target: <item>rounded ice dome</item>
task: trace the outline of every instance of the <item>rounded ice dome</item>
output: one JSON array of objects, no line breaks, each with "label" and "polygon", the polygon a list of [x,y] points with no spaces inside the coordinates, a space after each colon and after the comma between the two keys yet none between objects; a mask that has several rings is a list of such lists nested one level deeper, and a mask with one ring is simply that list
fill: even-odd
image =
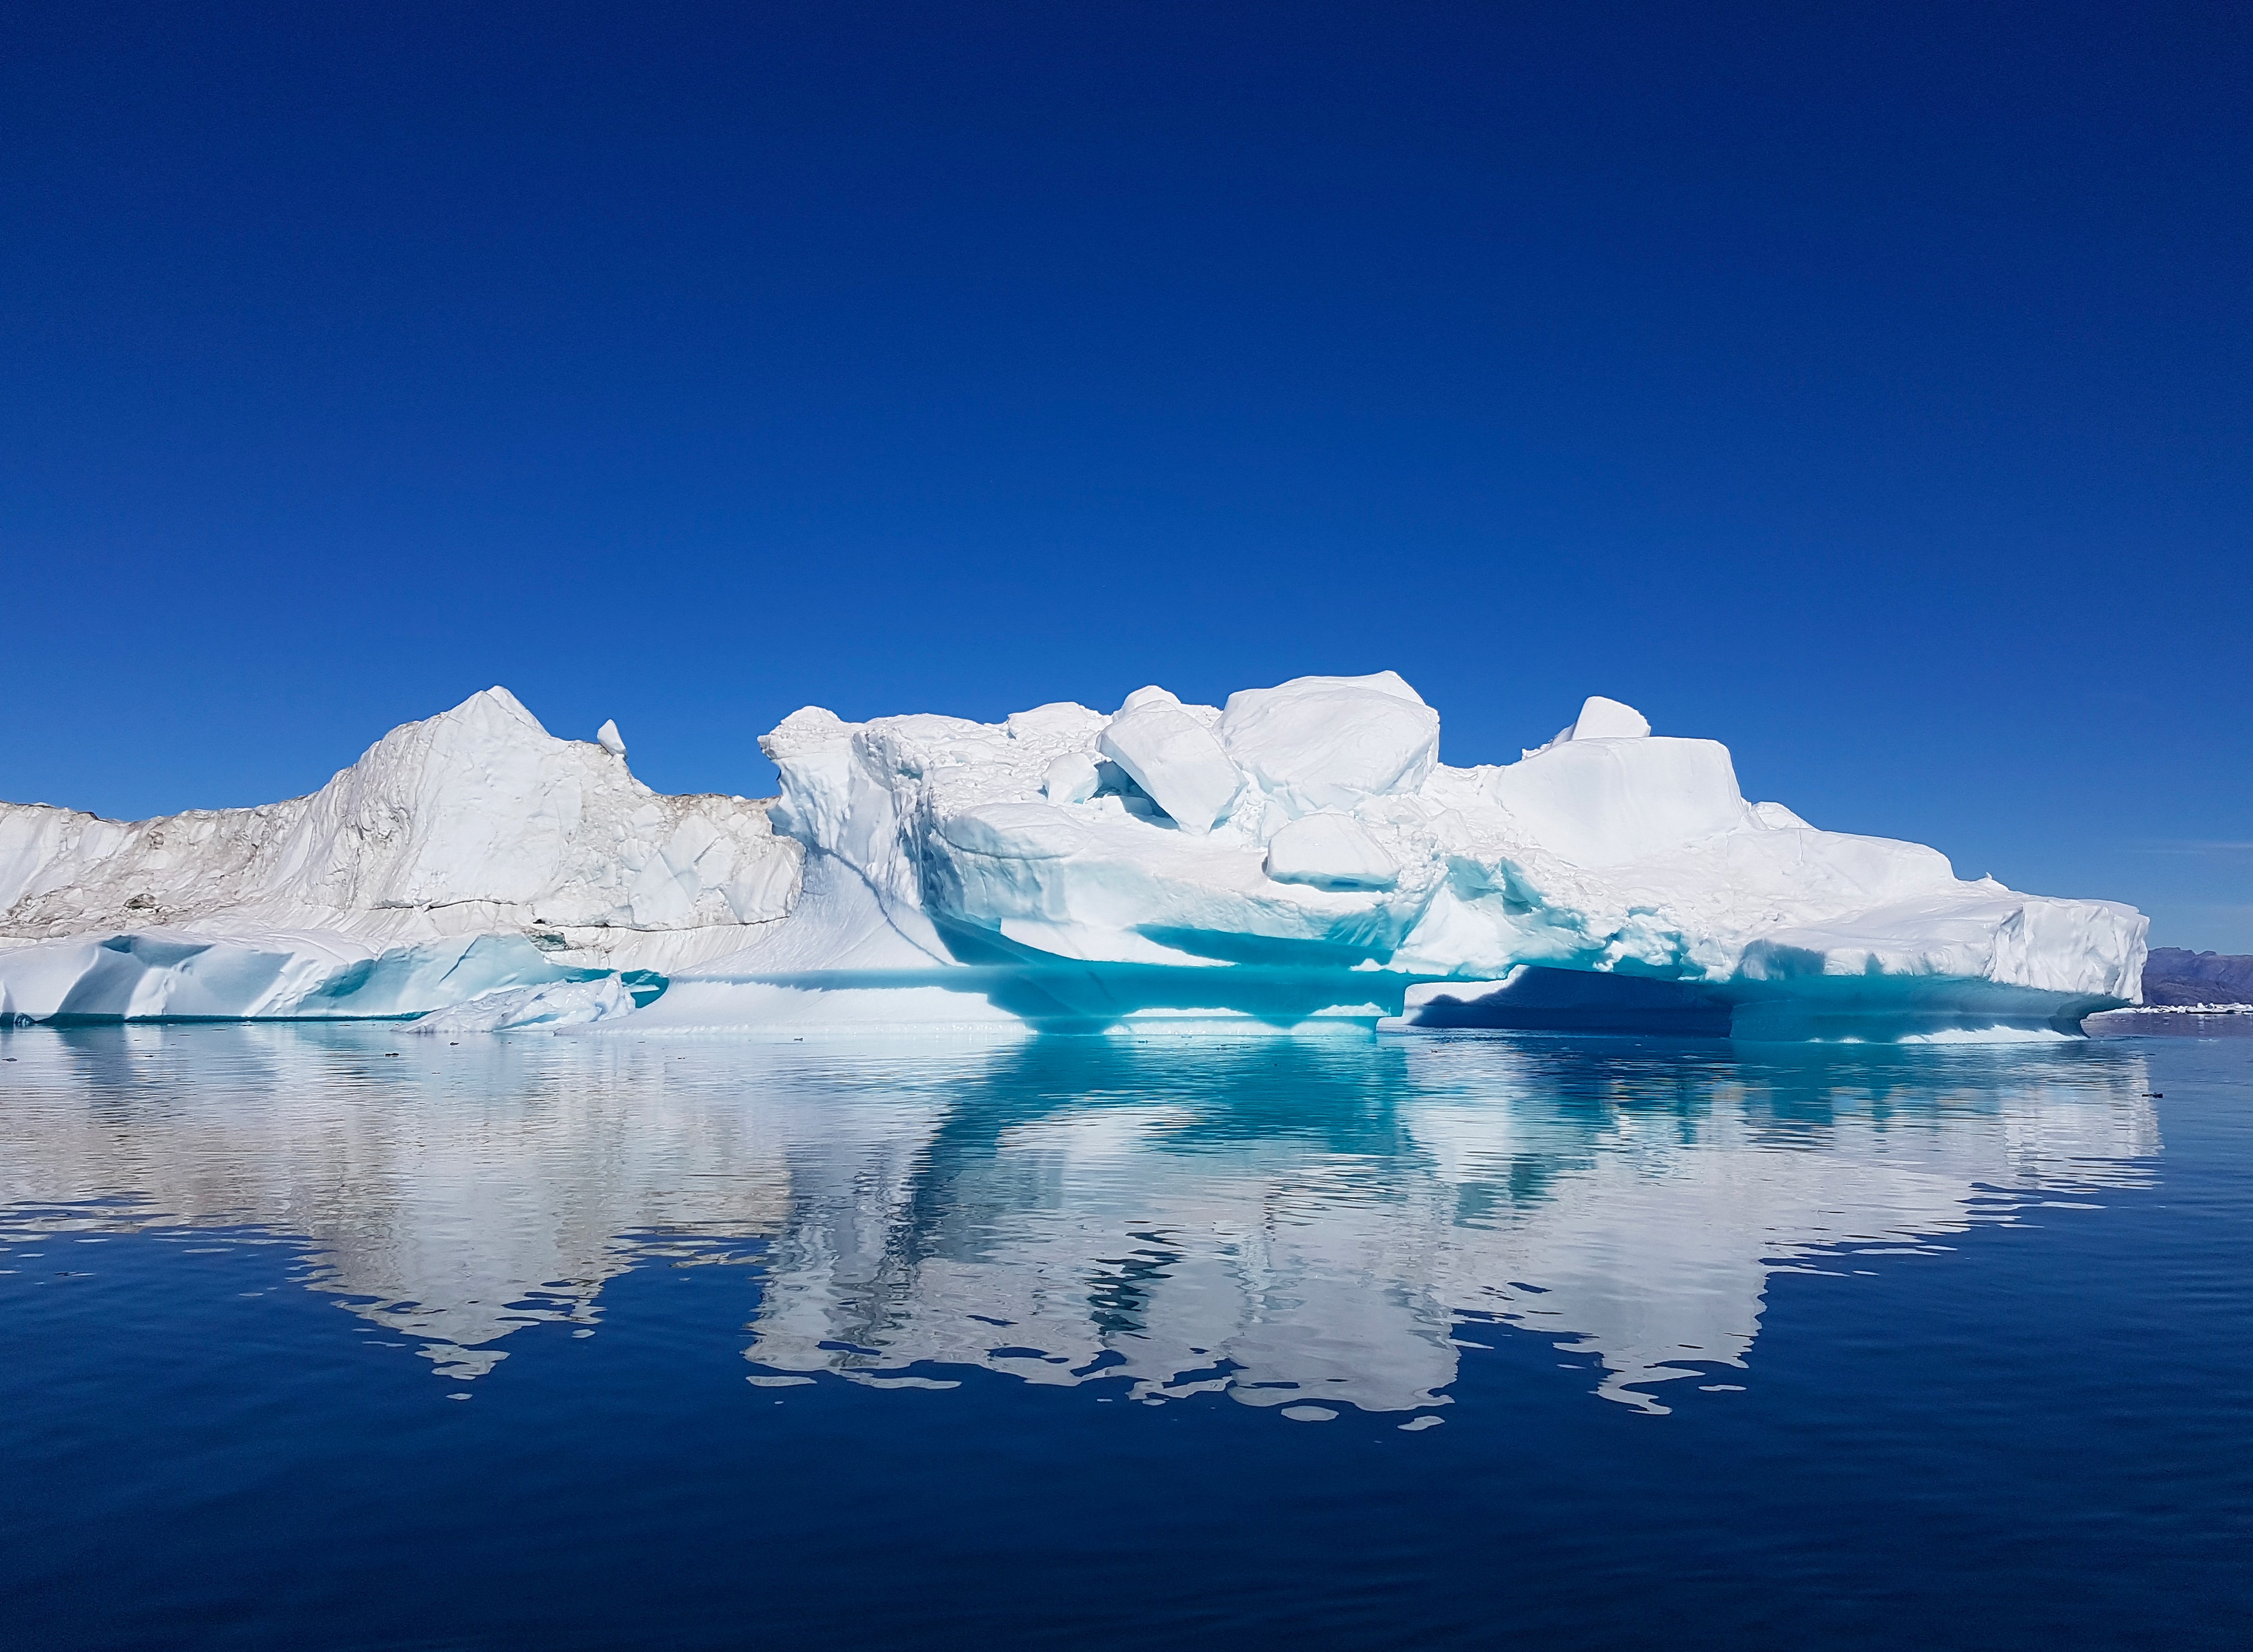
[{"label": "rounded ice dome", "polygon": [[1439,716],[1403,679],[1390,671],[1363,677],[1301,677],[1272,688],[1239,691],[1231,695],[1216,732],[1229,756],[1260,788],[1293,815],[1350,808],[1368,797],[1414,790],[1429,776],[1437,760]]}]

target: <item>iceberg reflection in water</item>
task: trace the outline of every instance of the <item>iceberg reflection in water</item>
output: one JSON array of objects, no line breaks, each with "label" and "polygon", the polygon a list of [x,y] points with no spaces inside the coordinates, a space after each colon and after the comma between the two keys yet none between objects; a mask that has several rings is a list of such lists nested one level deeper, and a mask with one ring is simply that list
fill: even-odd
[{"label": "iceberg reflection in water", "polygon": [[1935,1249],[1965,1227],[2096,1188],[2145,1185],[2159,1144],[2143,1056],[2122,1045],[1767,1049],[1525,1036],[1415,1042],[1052,1039],[996,1049],[877,1049],[540,1036],[435,1042],[377,1026],[42,1028],[9,1035],[0,1126],[0,1223],[14,1237],[50,1230],[295,1238],[310,1255],[304,1283],[415,1345],[452,1384],[490,1373],[527,1324],[601,1325],[603,1284],[645,1261],[751,1261],[760,1275],[745,1353],[754,1382],[828,1377],[926,1387],[965,1365],[1155,1401],[1208,1392],[1278,1408],[1311,1400],[1399,1413],[1446,1404],[1465,1349],[1522,1329],[1549,1336],[1603,1398],[1659,1412],[1666,1383],[1748,1367],[1771,1272],[1853,1270],[1856,1252]]}]

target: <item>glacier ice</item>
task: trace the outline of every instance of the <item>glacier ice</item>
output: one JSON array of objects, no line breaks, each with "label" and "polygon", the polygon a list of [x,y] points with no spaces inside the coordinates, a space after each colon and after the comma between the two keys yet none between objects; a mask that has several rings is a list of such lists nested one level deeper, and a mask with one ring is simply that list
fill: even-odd
[{"label": "glacier ice", "polygon": [[1959,881],[1943,855],[1912,843],[1817,830],[1782,805],[1744,799],[1726,748],[1709,740],[1658,736],[1632,707],[1592,696],[1559,737],[1510,764],[1457,768],[1438,763],[1439,717],[1399,676],[1312,677],[1231,695],[1224,708],[1185,705],[1162,687],[1140,689],[1110,717],[1075,704],[1048,705],[994,725],[925,714],[849,723],[817,707],[794,713],[762,742],[782,777],[772,821],[806,847],[805,900],[736,956],[684,971],[636,1026],[911,1031],[1357,1026],[1407,1031],[1541,1025],[1791,1039],[2074,1028],[2083,1014],[2136,998],[2146,921],[2127,906],[2018,894],[1991,880]]},{"label": "glacier ice", "polygon": [[317,792],[282,803],[124,823],[40,805],[0,805],[0,1014],[35,1017],[391,1016],[422,1014],[492,990],[664,971],[739,950],[749,934],[787,914],[798,892],[800,847],[771,831],[764,803],[729,796],[670,797],[649,790],[629,773],[613,723],[608,742],[556,740],[506,690],[495,687],[438,716],[394,729]]},{"label": "glacier ice", "polygon": [[989,724],[925,713],[849,722],[819,707],[794,712],[761,741],[782,779],[776,799],[658,795],[631,777],[614,721],[590,743],[554,739],[503,689],[392,733],[316,794],[282,804],[123,824],[39,805],[0,805],[0,1014],[24,1015],[419,1015],[492,996],[462,1023],[1018,1035],[1029,1030],[1571,1027],[1774,1038],[1881,1038],[2074,1028],[2084,1014],[2137,1000],[2145,920],[2124,905],[2018,894],[1991,880],[1961,881],[1936,850],[1815,828],[1780,804],[1746,801],[1724,745],[1656,734],[1632,707],[1592,696],[1556,738],[1505,765],[1441,764],[1439,715],[1396,673],[1299,678],[1200,707],[1153,685],[1109,713],[1055,701]]}]

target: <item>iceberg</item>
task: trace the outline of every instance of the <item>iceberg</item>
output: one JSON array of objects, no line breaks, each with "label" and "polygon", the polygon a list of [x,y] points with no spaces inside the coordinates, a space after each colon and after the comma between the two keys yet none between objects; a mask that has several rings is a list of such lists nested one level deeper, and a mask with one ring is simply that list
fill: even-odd
[{"label": "iceberg", "polygon": [[764,803],[743,798],[658,794],[631,776],[614,721],[592,742],[555,739],[505,689],[493,687],[438,716],[396,728],[314,794],[255,808],[194,812],[129,824],[42,805],[0,805],[0,1016],[53,1020],[420,1016],[495,992],[609,979],[637,1002],[661,990],[663,972],[731,952],[792,910],[799,889],[800,846],[771,830]]},{"label": "iceberg", "polygon": [[1557,737],[1510,764],[1454,768],[1438,762],[1439,716],[1395,673],[1303,678],[1204,708],[1146,687],[1108,715],[1071,702],[1045,705],[993,724],[923,714],[850,723],[818,707],[793,713],[761,742],[782,777],[771,822],[805,848],[804,898],[736,954],[682,971],[634,1027],[909,1033],[1355,1028],[1431,1033],[1528,1027],[1779,1040],[2070,1035],[2084,1015],[2137,999],[2147,920],[2123,904],[2018,894],[1991,879],[1960,880],[1939,852],[1903,841],[1817,830],[1782,805],[1744,798],[1726,747],[1710,740],[1657,735],[1634,708],[1593,696]]},{"label": "iceberg", "polygon": [[1593,696],[1556,737],[1506,764],[1456,768],[1439,762],[1440,716],[1397,673],[1301,678],[1199,707],[1152,685],[1108,713],[1055,701],[990,724],[925,713],[848,722],[818,707],[794,712],[760,742],[781,777],[777,798],[659,795],[632,777],[615,721],[588,742],[555,739],[502,688],[387,735],[317,793],[278,804],[125,824],[39,805],[0,805],[0,1015],[73,1018],[429,1016],[434,1030],[562,1029],[929,1035],[1211,1029],[1433,1033],[1527,1028],[1787,1040],[2071,1035],[2085,1015],[2138,1001],[2147,924],[2125,905],[2019,894],[1991,879],[1960,880],[1939,852],[1903,841],[1817,830],[1782,805],[1743,798],[1726,746],[1657,734],[1633,707]]}]

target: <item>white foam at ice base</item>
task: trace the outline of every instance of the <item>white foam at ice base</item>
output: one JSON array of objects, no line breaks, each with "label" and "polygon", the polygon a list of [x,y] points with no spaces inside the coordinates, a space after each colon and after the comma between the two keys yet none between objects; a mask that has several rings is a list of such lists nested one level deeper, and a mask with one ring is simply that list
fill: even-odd
[{"label": "white foam at ice base", "polygon": [[1986,1028],[1945,1028],[1905,1033],[1897,1041],[1903,1043],[1962,1044],[2042,1042],[2069,1039],[2072,1035],[2059,1029],[2046,1027],[2035,1028],[2002,1025]]},{"label": "white foam at ice base", "polygon": [[317,794],[281,804],[122,824],[38,805],[0,805],[0,1013],[32,1015],[402,1014],[636,968],[673,977],[655,1006],[599,1026],[930,1035],[1238,1024],[1257,1030],[1424,1025],[1411,993],[1423,983],[1504,983],[1527,965],[1576,973],[1588,994],[1636,997],[1650,981],[1686,984],[1741,1037],[1838,1037],[2057,1028],[2138,997],[2145,920],[2124,905],[2036,896],[1956,876],[1943,855],[1911,843],[1816,830],[1780,804],[1747,804],[1718,742],[1656,735],[1632,707],[1592,696],[1559,738],[1511,764],[1456,768],[1438,762],[1439,717],[1397,673],[1300,679],[1196,707],[1154,685],[1110,714],[1057,701],[991,724],[924,714],[848,723],[819,707],[795,712],[761,742],[782,777],[778,799],[663,797],[632,779],[613,722],[595,743],[555,740],[503,689],[392,733]]},{"label": "white foam at ice base", "polygon": [[763,802],[726,796],[668,797],[631,777],[613,722],[596,743],[555,739],[503,688],[490,689],[438,716],[394,729],[316,793],[282,803],[123,823],[41,805],[0,805],[0,1014],[107,1017],[388,1015],[426,1012],[500,986],[540,986],[624,969],[668,971],[734,951],[794,905],[800,847],[771,830]]}]

